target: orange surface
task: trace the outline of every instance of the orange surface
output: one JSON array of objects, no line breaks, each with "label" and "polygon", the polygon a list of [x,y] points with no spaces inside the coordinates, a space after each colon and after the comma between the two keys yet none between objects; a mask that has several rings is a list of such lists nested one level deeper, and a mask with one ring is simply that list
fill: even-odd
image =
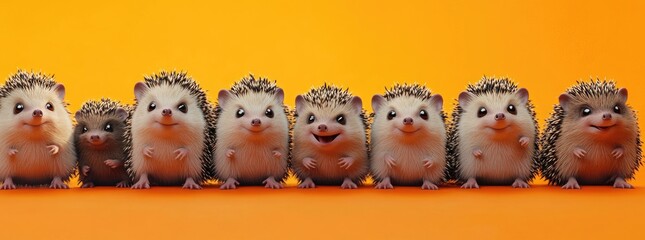
[{"label": "orange surface", "polygon": [[[164,69],[186,70],[208,91],[211,100],[215,100],[215,93],[250,72],[276,80],[285,89],[287,104],[292,105],[296,95],[326,81],[345,86],[364,99],[368,110],[370,97],[395,82],[421,82],[444,96],[446,109],[452,109],[452,101],[468,82],[477,81],[482,75],[510,77],[529,90],[541,123],[549,114],[560,93],[577,80],[597,77],[618,80],[618,85],[630,89],[629,102],[644,120],[645,98],[641,81],[645,75],[645,31],[645,1],[389,1],[225,1],[212,3],[177,1],[118,1],[105,2],[69,1],[0,1],[0,77],[10,75],[20,68],[56,74],[56,79],[67,86],[69,109],[73,112],[86,100],[105,96],[131,103],[133,98],[132,88],[143,76]],[[639,227],[644,210],[639,204],[645,199],[645,175],[642,170],[634,181],[637,190],[620,191],[602,187],[586,188],[581,191],[562,191],[556,188],[539,186],[529,190],[514,190],[507,188],[487,188],[476,191],[445,189],[435,192],[424,192],[409,188],[381,192],[365,188],[355,191],[341,191],[331,187],[302,192],[295,189],[272,191],[256,188],[225,192],[213,189],[194,192],[171,188],[157,188],[147,191],[100,189],[59,191],[28,189],[0,193],[0,206],[4,206],[0,219],[0,238],[59,238],[156,237],[165,238],[241,236],[248,238],[307,237],[324,238],[334,235],[349,238],[510,237],[616,238],[627,235],[644,237]]]}]

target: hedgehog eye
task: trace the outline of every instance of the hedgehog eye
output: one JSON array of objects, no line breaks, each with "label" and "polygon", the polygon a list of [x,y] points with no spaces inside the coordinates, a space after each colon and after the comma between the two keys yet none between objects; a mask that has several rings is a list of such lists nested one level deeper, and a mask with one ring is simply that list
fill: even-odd
[{"label": "hedgehog eye", "polygon": [[396,112],[393,110],[389,112],[387,116],[387,119],[390,120],[391,120],[396,117]]},{"label": "hedgehog eye", "polygon": [[587,116],[591,114],[592,112],[591,108],[587,107],[583,107],[581,111],[582,116]]},{"label": "hedgehog eye", "polygon": [[614,113],[621,114],[622,110],[621,112],[621,107],[619,105],[615,105],[613,109]]},{"label": "hedgehog eye", "polygon": [[54,111],[54,107],[52,103],[48,102],[46,105],[46,109],[48,109],[50,111]]},{"label": "hedgehog eye", "polygon": [[346,124],[346,120],[344,116],[345,115],[340,114],[342,115],[338,115],[336,118],[336,120],[339,124],[344,125]]},{"label": "hedgehog eye", "polygon": [[517,110],[515,106],[511,104],[509,106],[508,104],[507,111],[510,113],[514,115],[518,114],[517,113]]},{"label": "hedgehog eye", "polygon": [[273,118],[274,117],[274,113],[272,109],[271,108],[267,108],[265,112],[265,116],[269,118]]},{"label": "hedgehog eye", "polygon": [[110,123],[109,123],[105,125],[104,130],[104,131],[109,132],[113,132],[113,129]]},{"label": "hedgehog eye", "polygon": [[177,108],[180,111],[184,113],[187,113],[187,107],[185,103],[180,103]]},{"label": "hedgehog eye", "polygon": [[88,128],[84,126],[83,125],[82,132],[83,133],[84,133],[88,132]]},{"label": "hedgehog eye", "polygon": [[478,118],[484,117],[487,113],[487,109],[485,107],[481,107],[478,111],[477,114]]},{"label": "hedgehog eye", "polygon": [[148,111],[150,112],[156,109],[156,104],[153,102],[151,102],[148,107]]},{"label": "hedgehog eye", "polygon": [[428,114],[426,110],[420,110],[419,115],[423,120],[428,120]]},{"label": "hedgehog eye", "polygon": [[244,109],[241,108],[237,110],[236,115],[237,118],[242,118],[240,117],[244,116],[245,112]]},{"label": "hedgehog eye", "polygon": [[313,123],[316,119],[316,118],[312,113],[310,116],[309,114],[308,120],[308,124],[309,124]]},{"label": "hedgehog eye", "polygon": [[24,105],[21,103],[17,103],[14,108],[14,114],[18,114],[24,110]]}]

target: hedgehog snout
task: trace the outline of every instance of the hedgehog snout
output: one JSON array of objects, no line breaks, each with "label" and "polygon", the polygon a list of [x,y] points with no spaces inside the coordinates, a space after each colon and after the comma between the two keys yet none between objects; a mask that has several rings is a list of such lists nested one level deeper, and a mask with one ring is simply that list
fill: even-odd
[{"label": "hedgehog snout", "polygon": [[95,141],[96,141],[100,140],[100,136],[98,135],[91,135],[90,138],[90,140]]},{"label": "hedgehog snout", "polygon": [[318,129],[319,132],[326,132],[328,131],[328,127],[324,124],[320,124],[317,129]]},{"label": "hedgehog snout", "polygon": [[43,114],[42,110],[38,109],[37,109],[33,111],[32,116],[35,118],[40,118],[44,115]]},{"label": "hedgehog snout", "polygon": [[505,114],[503,113],[497,113],[495,116],[495,120],[498,121],[505,120],[506,118]]},{"label": "hedgehog snout", "polygon": [[162,112],[162,116],[168,117],[172,116],[172,110],[170,109],[163,109]]},{"label": "hedgehog snout", "polygon": [[611,120],[612,118],[612,114],[610,113],[604,113],[602,116],[602,120]]},{"label": "hedgehog snout", "polygon": [[254,126],[260,126],[261,124],[261,120],[257,118],[255,119],[254,119],[251,121],[251,125]]},{"label": "hedgehog snout", "polygon": [[411,117],[408,117],[404,119],[403,122],[404,125],[413,125],[414,121]]}]

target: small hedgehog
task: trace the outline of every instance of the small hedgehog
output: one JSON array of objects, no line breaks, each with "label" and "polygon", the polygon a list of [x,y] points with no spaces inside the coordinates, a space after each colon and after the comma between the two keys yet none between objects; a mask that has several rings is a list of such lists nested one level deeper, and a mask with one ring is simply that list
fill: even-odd
[{"label": "small hedgehog", "polygon": [[124,107],[120,103],[105,98],[98,101],[86,101],[75,114],[75,118],[77,122],[74,132],[74,141],[77,152],[79,171],[79,179],[82,184],[81,187],[86,188],[97,186],[106,186],[129,187],[129,178],[123,165],[124,138],[123,136],[125,129],[127,119],[129,114]]},{"label": "small hedgehog", "polygon": [[218,95],[216,134],[218,136],[215,149],[215,171],[217,177],[225,181],[220,188],[225,189],[235,189],[239,183],[256,185],[264,184],[266,188],[278,189],[283,187],[282,182],[287,178],[288,160],[290,146],[288,108],[283,104],[284,94],[282,89],[277,87],[275,83],[263,78],[256,79],[251,74],[249,78],[245,78],[234,84],[230,91],[226,90],[221,90]]},{"label": "small hedgehog", "polygon": [[369,169],[366,135],[367,124],[361,99],[340,88],[325,84],[321,87],[313,89],[304,95],[297,95],[296,100],[296,118],[294,127],[293,158],[293,170],[295,174],[301,181],[298,188],[314,188],[315,184],[332,185],[340,185],[345,189],[356,188],[365,177]]},{"label": "small hedgehog", "polygon": [[416,84],[410,85],[406,84],[402,85],[397,84],[390,89],[386,89],[385,95],[374,95],[372,99],[372,105],[374,112],[373,121],[371,129],[371,171],[373,176],[378,182],[375,187],[379,189],[393,188],[392,184],[407,185],[422,185],[422,189],[429,189],[434,190],[438,189],[437,184],[443,180],[446,163],[446,127],[444,121],[444,115],[442,111],[443,99],[441,95],[431,95],[430,91],[424,86]]},{"label": "small hedgehog", "polygon": [[532,104],[529,100],[528,91],[524,88],[518,88],[516,84],[506,78],[497,79],[485,77],[475,85],[469,85],[466,91],[462,92],[459,96],[458,102],[452,115],[453,119],[448,134],[448,169],[452,179],[463,182],[462,188],[480,188],[478,183],[497,185],[511,185],[515,188],[529,188],[528,182],[534,178],[538,167],[537,158],[537,124]]},{"label": "small hedgehog", "polygon": [[633,188],[626,180],[633,178],[635,173],[641,164],[641,147],[638,123],[635,112],[626,103],[628,94],[625,88],[617,89],[613,81],[593,81],[587,82],[578,82],[559,97],[559,104],[554,106],[554,111],[547,121],[544,134],[541,139],[542,149],[540,156],[540,166],[542,174],[552,185],[561,185],[565,189],[579,189],[581,184],[597,185],[602,184],[612,184],[616,188]]},{"label": "small hedgehog", "polygon": [[212,150],[215,136],[214,115],[204,92],[195,81],[182,72],[167,72],[163,71],[157,74],[145,77],[144,82],[137,83],[134,88],[136,99],[133,112],[126,127],[126,160],[125,165],[131,178],[135,181],[131,188],[136,189],[149,188],[151,182],[160,185],[182,185],[187,189],[201,189],[200,183],[210,179],[212,175]]},{"label": "small hedgehog", "polygon": [[16,74],[12,75],[0,90],[0,122],[0,151],[5,153],[0,155],[0,177],[3,181],[1,189],[15,189],[17,185],[40,185],[49,184],[50,188],[62,189],[68,187],[66,183],[74,171],[76,156],[72,139],[73,128],[72,121],[64,103],[65,87],[61,84],[55,82],[53,76],[19,70]]}]

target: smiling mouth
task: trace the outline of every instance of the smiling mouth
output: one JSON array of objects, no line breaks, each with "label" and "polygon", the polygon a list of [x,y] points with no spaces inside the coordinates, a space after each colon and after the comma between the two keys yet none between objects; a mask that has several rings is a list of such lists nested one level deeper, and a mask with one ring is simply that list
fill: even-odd
[{"label": "smiling mouth", "polygon": [[314,134],[313,135],[317,141],[321,143],[325,143],[325,144],[333,142],[340,134],[341,133],[333,135],[327,136],[322,136]]},{"label": "smiling mouth", "polygon": [[510,125],[506,126],[500,128],[492,127],[487,127],[493,130],[498,131],[506,129],[510,127]]},{"label": "smiling mouth", "polygon": [[38,124],[34,124],[28,123],[25,122],[24,124],[25,126],[38,127],[45,125],[47,122],[42,122]]},{"label": "smiling mouth", "polygon": [[168,126],[166,127],[178,125],[178,123],[172,123],[168,124],[157,121],[157,123],[163,126]]},{"label": "smiling mouth", "polygon": [[606,126],[602,126],[590,125],[592,127],[600,131],[604,131],[609,129],[615,125]]},{"label": "smiling mouth", "polygon": [[416,132],[420,130],[420,128],[416,129],[410,131],[399,128],[396,128],[402,132],[402,133],[407,134],[411,134]]}]

